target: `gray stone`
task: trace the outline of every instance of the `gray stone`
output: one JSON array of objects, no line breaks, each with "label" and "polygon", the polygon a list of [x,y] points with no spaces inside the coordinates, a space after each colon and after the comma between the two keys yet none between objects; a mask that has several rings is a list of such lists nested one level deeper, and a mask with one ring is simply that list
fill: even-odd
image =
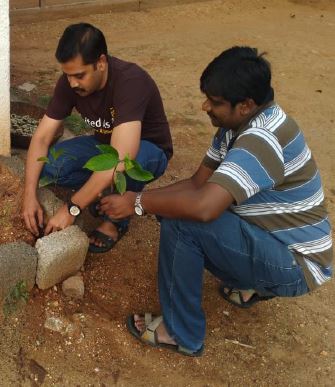
[{"label": "gray stone", "polygon": [[48,189],[44,188],[39,188],[37,191],[37,196],[40,203],[44,210],[45,222],[49,222],[47,221],[57,212],[59,208],[63,206],[64,202],[57,197],[53,192]]},{"label": "gray stone", "polygon": [[82,276],[77,275],[67,278],[62,284],[62,291],[65,296],[71,298],[78,299],[82,299],[84,296],[84,282]]},{"label": "gray stone", "polygon": [[16,156],[8,157],[0,156],[0,163],[6,167],[12,174],[18,177],[22,180],[24,179],[25,171],[25,164],[23,160],[20,157]]},{"label": "gray stone", "polygon": [[20,281],[24,281],[27,290],[30,291],[35,283],[37,264],[37,252],[35,248],[21,241],[19,242],[9,243],[0,245],[0,303],[5,299],[10,292]]},{"label": "gray stone", "polygon": [[62,281],[77,272],[83,264],[88,250],[89,240],[85,233],[81,231],[78,226],[70,226],[63,230],[51,234],[42,238],[38,239],[35,246],[38,252],[38,263],[36,281],[37,284],[40,289],[46,289]]},{"label": "gray stone", "polygon": [[26,82],[18,86],[18,89],[28,92],[29,92],[36,88],[36,85],[33,84],[28,82]]}]

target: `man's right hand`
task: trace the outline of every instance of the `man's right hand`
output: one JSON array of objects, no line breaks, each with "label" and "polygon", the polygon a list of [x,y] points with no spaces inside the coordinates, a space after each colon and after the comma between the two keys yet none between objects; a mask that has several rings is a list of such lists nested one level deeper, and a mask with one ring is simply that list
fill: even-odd
[{"label": "man's right hand", "polygon": [[27,229],[31,232],[38,237],[39,235],[39,229],[43,228],[43,210],[36,197],[25,196],[23,202],[22,213]]}]

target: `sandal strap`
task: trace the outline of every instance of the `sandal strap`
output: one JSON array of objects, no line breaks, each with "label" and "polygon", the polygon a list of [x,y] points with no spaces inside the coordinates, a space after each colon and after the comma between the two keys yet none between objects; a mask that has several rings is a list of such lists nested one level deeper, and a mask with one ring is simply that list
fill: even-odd
[{"label": "sandal strap", "polygon": [[145,313],[144,318],[145,316],[145,326],[147,327],[153,320],[152,313]]},{"label": "sandal strap", "polygon": [[141,336],[142,339],[148,342],[154,344],[152,345],[157,345],[157,339],[156,330],[159,325],[163,320],[163,318],[164,317],[160,316],[151,321],[151,322]]}]

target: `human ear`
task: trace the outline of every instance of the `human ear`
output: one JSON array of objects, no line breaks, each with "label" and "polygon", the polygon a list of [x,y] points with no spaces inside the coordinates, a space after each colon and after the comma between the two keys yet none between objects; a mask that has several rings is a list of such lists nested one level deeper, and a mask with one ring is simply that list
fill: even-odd
[{"label": "human ear", "polygon": [[104,71],[106,67],[107,63],[107,59],[105,55],[103,54],[101,54],[97,62],[97,69],[100,71]]},{"label": "human ear", "polygon": [[256,107],[256,105],[253,99],[249,98],[247,98],[247,99],[240,103],[240,112],[242,116],[247,116],[251,113],[253,112]]}]

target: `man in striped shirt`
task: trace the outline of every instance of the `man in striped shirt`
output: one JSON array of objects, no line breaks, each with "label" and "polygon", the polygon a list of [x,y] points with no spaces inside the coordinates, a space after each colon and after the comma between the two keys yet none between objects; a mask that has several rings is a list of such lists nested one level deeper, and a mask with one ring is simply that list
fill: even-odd
[{"label": "man in striped shirt", "polygon": [[138,194],[128,191],[123,197],[111,196],[102,200],[102,209],[113,218],[128,216],[134,213],[141,215],[146,212],[162,216],[159,258],[159,287],[162,316],[154,319],[149,315],[131,315],[128,320],[128,327],[132,334],[143,341],[159,346],[167,345],[182,353],[194,356],[202,354],[205,331],[205,318],[201,307],[203,271],[205,267],[222,281],[221,292],[226,300],[240,307],[250,307],[256,302],[276,297],[292,297],[302,295],[318,287],[332,277],[332,250],[331,229],[325,206],[320,174],[302,133],[296,123],[273,100],[270,65],[256,50],[248,47],[234,47],[225,51],[211,62],[201,76],[200,87],[206,98],[203,104],[203,109],[218,129],[200,167],[191,178],[166,187]]}]

